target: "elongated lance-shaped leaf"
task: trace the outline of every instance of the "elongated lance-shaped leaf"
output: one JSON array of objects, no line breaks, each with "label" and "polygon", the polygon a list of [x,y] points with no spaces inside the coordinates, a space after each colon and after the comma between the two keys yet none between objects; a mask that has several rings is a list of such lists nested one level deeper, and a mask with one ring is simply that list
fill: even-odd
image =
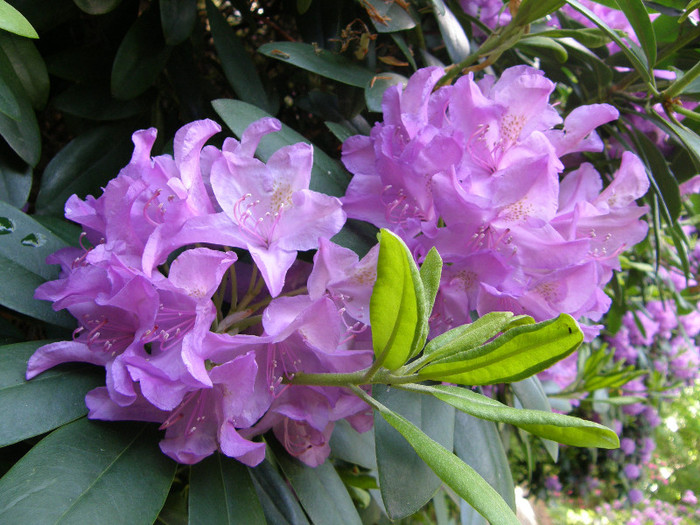
[{"label": "elongated lance-shaped leaf", "polygon": [[472,468],[447,449],[430,438],[418,428],[402,416],[390,410],[376,400],[366,397],[367,402],[371,404],[391,426],[395,428],[410,444],[421,458],[444,482],[488,520],[493,524],[514,525],[520,525],[519,521],[509,506],[495,490]]},{"label": "elongated lance-shaped leaf", "polygon": [[421,279],[408,249],[400,238],[391,232],[383,229],[380,233],[379,240],[380,247],[377,266],[377,278],[370,301],[370,315],[374,353],[377,360],[387,368],[393,370],[403,365],[411,355],[414,346],[421,335],[423,323],[428,324],[425,312],[425,296]]},{"label": "elongated lance-shaped leaf", "polygon": [[[546,394],[542,385],[537,376],[532,376],[521,381],[511,383],[511,389],[515,395],[514,404],[517,409],[530,409],[550,413],[552,409],[549,399]],[[559,453],[559,446],[555,441],[541,437],[542,444],[554,463],[558,461]]]},{"label": "elongated lance-shaped leaf", "polygon": [[567,314],[562,314],[556,318],[532,325],[519,326],[508,331],[496,339],[484,345],[437,360],[420,370],[419,375],[423,378],[469,385],[483,385],[518,381],[537,373],[572,353],[583,340],[583,334],[574,319]]},{"label": "elongated lance-shaped leaf", "polygon": [[646,56],[649,66],[653,68],[656,62],[657,50],[657,46],[655,34],[647,11],[642,0],[614,0],[619,8],[624,14],[634,31]]},{"label": "elongated lance-shaped leaf", "polygon": [[523,0],[520,5],[512,23],[518,25],[526,25],[547,15],[557,10],[563,6],[565,2],[564,0]]},{"label": "elongated lance-shaped leaf", "polygon": [[535,323],[530,316],[516,316],[510,312],[490,312],[468,324],[459,326],[446,332],[431,340],[425,348],[424,355],[431,355],[431,360],[441,359],[459,352],[467,351],[485,343],[500,332],[504,332],[509,328],[517,325]]},{"label": "elongated lance-shaped leaf", "polygon": [[462,387],[443,385],[411,385],[404,388],[432,395],[461,411],[476,417],[490,421],[511,424],[538,436],[564,444],[583,447],[596,447],[610,449],[619,448],[619,440],[614,431],[600,424],[566,415],[538,410],[514,408]]}]

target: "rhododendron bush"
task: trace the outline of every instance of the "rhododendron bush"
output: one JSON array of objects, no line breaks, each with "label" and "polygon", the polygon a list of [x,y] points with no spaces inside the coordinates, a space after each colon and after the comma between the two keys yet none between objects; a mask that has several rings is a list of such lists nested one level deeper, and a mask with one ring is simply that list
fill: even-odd
[{"label": "rhododendron bush", "polygon": [[[700,155],[695,98],[699,94],[694,2],[661,2],[369,0],[276,2],[80,0],[50,3],[20,0],[0,3],[0,302],[0,404],[4,418],[0,434],[0,523],[375,523],[390,519],[517,523],[513,477],[539,496],[580,481],[557,456],[590,449],[623,467],[600,480],[632,495],[655,446],[651,434],[662,401],[697,380],[698,346],[696,218]],[[599,473],[592,459],[578,459],[577,472]]]}]

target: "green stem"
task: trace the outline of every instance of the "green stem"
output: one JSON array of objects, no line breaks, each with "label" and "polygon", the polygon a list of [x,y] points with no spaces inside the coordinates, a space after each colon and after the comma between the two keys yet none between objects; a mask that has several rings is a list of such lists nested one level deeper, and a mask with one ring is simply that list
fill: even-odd
[{"label": "green stem", "polygon": [[700,121],[700,115],[698,113],[683,107],[679,105],[674,104],[672,107],[672,111],[683,115],[691,119],[696,121]]},{"label": "green stem", "polygon": [[397,385],[417,382],[421,379],[416,375],[396,375],[386,369],[373,372],[368,380],[372,367],[351,373],[322,373],[316,374],[298,373],[292,378],[285,382],[297,385],[327,386],[350,387],[354,385],[376,384]]},{"label": "green stem", "polygon": [[666,100],[675,98],[682,93],[684,89],[700,75],[700,62],[699,62],[694,66],[681,77],[677,79],[665,90],[661,93],[661,97]]}]

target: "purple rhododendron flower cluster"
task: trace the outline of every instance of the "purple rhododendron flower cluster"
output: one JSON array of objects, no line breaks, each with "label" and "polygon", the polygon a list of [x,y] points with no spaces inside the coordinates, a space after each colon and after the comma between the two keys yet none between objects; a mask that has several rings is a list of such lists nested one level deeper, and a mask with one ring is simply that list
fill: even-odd
[{"label": "purple rhododendron flower cluster", "polygon": [[[105,367],[107,385],[89,392],[86,398],[90,418],[109,420],[157,421],[166,432],[160,449],[180,463],[194,463],[218,450],[251,466],[263,461],[266,444],[253,438],[271,429],[289,452],[311,466],[323,463],[329,452],[328,442],[335,421],[346,418],[358,432],[371,428],[371,412],[361,399],[340,388],[291,385],[286,382],[297,372],[349,372],[368,367],[373,355],[368,327],[368,305],[376,271],[376,249],[360,261],[355,253],[330,241],[346,221],[339,199],[309,190],[313,150],[304,143],[281,148],[264,163],[253,156],[262,136],[280,129],[279,121],[269,118],[252,123],[239,141],[227,138],[220,149],[204,144],[221,128],[211,120],[196,121],[180,129],[174,138],[174,155],[150,156],[156,133],[155,128],[134,133],[135,150],[130,162],[96,199],[71,197],[65,206],[66,217],[82,225],[89,248],[68,248],[55,253],[48,262],[61,265],[60,279],[40,285],[35,297],[53,302],[54,310],[66,309],[79,321],[72,340],[48,344],[38,349],[28,362],[27,379],[63,362],[82,361]],[[298,251],[317,249],[313,265],[296,262]]]},{"label": "purple rhododendron flower cluster", "polygon": [[[403,91],[398,85],[386,91],[383,102],[384,120],[374,125],[370,136],[353,136],[343,144],[342,160],[354,176],[342,201],[348,216],[394,231],[403,238],[419,262],[434,245],[446,262],[432,320],[433,334],[469,322],[471,312],[511,311],[544,320],[564,312],[578,319],[598,321],[609,308],[611,299],[602,290],[619,266],[618,254],[645,238],[648,224],[639,218],[648,210],[634,201],[646,193],[649,184],[642,162],[630,152],[622,155],[620,166],[607,186],[592,164],[584,163],[564,176],[562,158],[571,153],[602,150],[603,145],[594,128],[618,118],[618,112],[610,105],[598,104],[575,108],[564,121],[548,100],[556,86],[539,71],[523,65],[506,69],[498,80],[488,75],[477,83],[471,74],[460,78],[455,84],[434,89],[443,71],[438,68],[424,68],[413,75]],[[598,334],[599,326],[583,326],[588,340]]]}]

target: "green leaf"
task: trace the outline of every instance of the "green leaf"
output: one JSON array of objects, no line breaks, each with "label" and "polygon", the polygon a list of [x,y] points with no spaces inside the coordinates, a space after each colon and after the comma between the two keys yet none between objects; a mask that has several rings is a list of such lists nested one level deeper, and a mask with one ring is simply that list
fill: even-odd
[{"label": "green leaf", "polygon": [[380,246],[377,265],[377,277],[370,300],[370,321],[372,328],[372,341],[376,361],[391,370],[397,369],[405,363],[411,355],[416,336],[419,331],[419,300],[417,296],[408,259],[413,262],[411,254],[398,236],[388,230],[381,229],[379,240]]},{"label": "green leaf", "polygon": [[426,315],[430,316],[439,288],[443,263],[442,259],[435,247],[432,247],[425,257],[419,271],[420,277],[424,287],[427,310]]},{"label": "green leaf", "polygon": [[383,0],[366,0],[364,4],[376,30],[380,33],[393,33],[414,28],[416,24],[411,15],[396,2],[387,2]]},{"label": "green leaf", "polygon": [[[375,431],[376,454],[379,484],[384,505],[390,518],[397,519],[413,514],[423,507],[433,496],[440,486],[440,480],[426,463],[397,431],[375,412]],[[373,397],[387,409],[401,413],[414,427],[423,431],[435,442],[451,450],[454,433],[454,409],[436,399],[392,388],[376,385],[373,390]]]},{"label": "green leaf", "polygon": [[193,524],[222,525],[230,525],[235,523],[256,524],[264,524],[265,520],[262,508],[255,491],[251,477],[246,466],[234,459],[215,452],[215,454],[192,466],[190,473],[189,498],[189,523]]},{"label": "green leaf", "polygon": [[104,423],[80,419],[53,432],[26,454],[0,481],[0,500],[4,503],[0,511],[0,523],[33,523],[111,525],[115,523],[152,524],[165,500],[174,476],[176,464],[159,451],[157,444],[159,434],[154,425]]},{"label": "green leaf", "polygon": [[434,12],[440,33],[451,61],[456,64],[467,58],[470,53],[470,46],[468,38],[458,20],[445,4],[443,0],[431,0]]},{"label": "green leaf", "polygon": [[50,84],[47,68],[43,58],[32,41],[12,34],[0,32],[0,46],[5,53],[12,66],[23,91],[30,100],[33,107],[38,110],[44,108],[48,99]]},{"label": "green leaf", "polygon": [[523,0],[518,8],[517,14],[512,22],[515,25],[523,26],[540,19],[549,14],[561,8],[565,2],[564,0]]},{"label": "green leaf", "polygon": [[[412,422],[381,404],[375,402],[373,406],[389,424],[401,434],[425,463],[434,471],[436,475],[481,514],[492,523],[519,525],[519,521],[508,505],[492,487],[473,469],[446,448],[432,439]],[[412,472],[408,471],[404,474],[408,477],[414,476]],[[384,480],[380,480],[380,488],[384,487]],[[412,494],[405,494],[403,498],[411,498]],[[378,460],[382,459],[378,454]]]},{"label": "green leaf", "polygon": [[456,455],[471,467],[495,489],[511,509],[515,510],[516,506],[515,502],[514,485],[509,462],[498,430],[495,423],[471,416],[464,412],[457,412],[455,418],[454,450]]},{"label": "green leaf", "polygon": [[[335,196],[343,196],[350,178],[347,171],[336,161],[323,152],[320,148],[314,147],[314,162],[311,177],[310,189]],[[240,137],[249,124],[261,118],[271,116],[259,108],[241,101],[228,99],[220,99],[212,102],[214,109],[236,136]],[[304,137],[284,124],[279,132],[263,137],[256,151],[256,156],[265,161],[276,151],[283,146],[300,142],[311,143]]]},{"label": "green leaf", "polygon": [[433,395],[437,398],[472,416],[491,421],[511,424],[538,436],[572,446],[605,448],[609,449],[619,447],[619,441],[616,434],[608,428],[596,423],[561,414],[539,410],[513,408],[488,397],[476,393],[466,388],[446,385],[413,385],[405,389]]},{"label": "green leaf", "polygon": [[575,40],[582,44],[586,47],[591,49],[604,46],[610,42],[610,39],[604,32],[597,28],[579,28],[577,29],[557,29],[544,31],[525,35],[523,41],[536,36],[557,39],[570,38]]},{"label": "green leaf", "polygon": [[403,86],[407,85],[408,80],[405,76],[394,73],[388,72],[375,75],[365,87],[365,99],[367,107],[370,111],[378,112],[382,112],[382,102],[384,93],[389,87],[400,84]]},{"label": "green leaf", "polygon": [[12,90],[0,74],[0,113],[13,120],[18,120],[20,117],[20,109],[19,104]]},{"label": "green leaf", "polygon": [[[521,407],[516,403],[517,407],[550,413],[552,412],[552,408],[540,381],[536,376],[532,376],[521,381],[511,383],[511,387],[516,397],[515,401],[520,403]],[[545,449],[555,463],[558,460],[559,448],[555,440],[546,439],[545,437],[540,436]]]},{"label": "green leaf", "polygon": [[66,244],[51,232],[30,217],[6,203],[0,201],[0,304],[24,314],[55,324],[70,328],[75,326],[74,320],[66,312],[54,312],[48,302],[35,300],[33,296],[35,288],[47,280],[55,279],[58,275],[58,269],[45,263],[45,258]]},{"label": "green leaf", "polygon": [[330,444],[332,457],[373,470],[377,468],[375,452],[375,448],[374,431],[369,431],[360,433],[353,429],[351,425],[344,419],[336,422],[329,444]]},{"label": "green leaf", "polygon": [[555,40],[550,38],[537,35],[534,35],[530,37],[519,41],[514,47],[525,51],[529,51],[536,56],[542,56],[543,53],[551,53],[559,63],[566,63],[568,59],[568,54],[566,48]]},{"label": "green leaf", "polygon": [[32,26],[24,16],[15,8],[4,0],[0,0],[0,28],[18,35],[29,38],[40,38]]},{"label": "green leaf", "polygon": [[79,246],[79,239],[83,229],[75,223],[69,221],[61,217],[51,216],[34,215],[33,219],[53,233],[66,244],[72,246]]},{"label": "green leaf", "polygon": [[309,44],[298,42],[273,42],[262,45],[258,50],[262,54],[291,64],[295,66],[345,84],[363,88],[372,80],[373,73],[342,56],[323,49],[317,48]]},{"label": "green leaf", "polygon": [[0,199],[17,208],[22,208],[27,201],[32,185],[32,177],[33,171],[31,167],[21,161],[0,156]]},{"label": "green leaf", "polygon": [[41,152],[41,137],[36,117],[30,101],[25,93],[19,78],[15,72],[12,64],[4,50],[0,48],[0,75],[3,79],[3,83],[11,92],[18,111],[15,115],[17,119],[0,112],[0,134],[11,148],[29,165],[34,166],[38,163]]},{"label": "green leaf", "polygon": [[84,365],[72,366],[62,366],[45,372],[30,381],[25,380],[27,361],[36,349],[50,341],[34,341],[0,347],[0,411],[3,415],[3,423],[0,427],[0,447],[5,446],[47,432],[81,417],[87,413],[84,396],[90,390],[104,384],[104,372],[101,368]]},{"label": "green leaf", "polygon": [[152,6],[140,16],[127,31],[118,49],[112,66],[111,83],[111,92],[116,98],[127,100],[136,97],[146,91],[155,81],[167,62],[171,48],[165,44],[156,7]]},{"label": "green leaf", "polygon": [[583,340],[583,335],[575,320],[567,314],[562,314],[556,318],[532,325],[520,326],[513,328],[493,341],[479,347],[470,349],[432,362],[418,372],[421,378],[470,385],[480,385],[519,381],[541,371],[572,353]]},{"label": "green leaf", "polygon": [[320,525],[324,524],[333,525],[339,524],[360,525],[361,521],[344,483],[329,460],[316,467],[311,467],[290,456],[281,446],[277,446],[275,456],[282,470],[290,483],[312,523]]},{"label": "green leaf", "polygon": [[62,215],[65,202],[73,193],[82,198],[89,194],[97,195],[101,193],[100,188],[106,186],[108,182],[116,176],[121,168],[128,163],[133,147],[130,140],[130,129],[124,125],[109,125],[95,128],[78,136],[66,145],[48,164],[43,175],[36,202],[37,213]]},{"label": "green leaf", "polygon": [[250,471],[260,501],[262,505],[267,522],[272,524],[310,525],[296,497],[286,481],[270,463],[267,459]]},{"label": "green leaf", "polygon": [[212,33],[213,41],[225,75],[229,83],[240,99],[271,113],[275,110],[266,95],[264,87],[255,66],[241,42],[235,34],[234,30],[211,1],[207,0],[206,5],[207,13]]},{"label": "green leaf", "polygon": [[53,106],[60,111],[85,119],[99,121],[109,121],[122,119],[144,113],[149,110],[149,103],[142,98],[138,98],[124,101],[113,98],[108,84],[99,83],[81,84],[72,85],[55,97],[52,101]]},{"label": "green leaf", "polygon": [[197,17],[197,0],[160,0],[159,4],[160,8],[160,13],[161,25],[166,45],[173,46],[179,44],[189,37],[194,27]]},{"label": "green leaf", "polygon": [[656,64],[657,47],[655,34],[647,11],[642,0],[614,0],[620,10],[624,13],[627,20],[631,25],[646,56],[648,64],[652,67]]},{"label": "green leaf", "polygon": [[84,12],[91,15],[102,15],[108,13],[116,8],[120,4],[122,0],[73,0],[75,4]]}]

